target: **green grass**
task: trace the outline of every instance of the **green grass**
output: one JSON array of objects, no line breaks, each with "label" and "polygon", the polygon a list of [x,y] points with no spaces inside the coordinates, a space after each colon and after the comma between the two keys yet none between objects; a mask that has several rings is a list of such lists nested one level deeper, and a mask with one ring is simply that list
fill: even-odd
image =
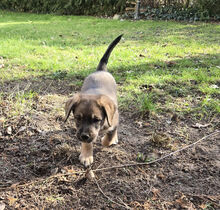
[{"label": "green grass", "polygon": [[[78,87],[82,84],[82,79],[95,69],[107,46],[114,38],[123,33],[125,37],[114,50],[111,56],[108,66],[109,70],[114,76],[119,84],[119,100],[121,109],[127,109],[134,107],[140,112],[161,110],[172,110],[182,112],[197,112],[199,107],[206,114],[208,108],[211,113],[219,112],[220,80],[220,24],[198,23],[192,24],[167,21],[121,21],[92,17],[43,15],[19,13],[13,13],[0,11],[0,78],[2,83],[27,79],[31,81],[41,78],[61,79],[71,81]],[[154,90],[144,90],[139,87],[151,84]]]}]

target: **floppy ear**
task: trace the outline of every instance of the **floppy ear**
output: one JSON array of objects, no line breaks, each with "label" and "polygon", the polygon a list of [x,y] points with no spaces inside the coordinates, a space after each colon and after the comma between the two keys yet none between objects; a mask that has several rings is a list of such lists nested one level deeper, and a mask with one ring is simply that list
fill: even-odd
[{"label": "floppy ear", "polygon": [[66,122],[69,117],[70,114],[72,110],[74,110],[76,106],[79,102],[80,98],[78,93],[76,94],[66,102],[65,107],[65,117],[64,122]]},{"label": "floppy ear", "polygon": [[116,110],[116,106],[115,103],[107,96],[103,95],[99,98],[98,103],[104,110],[107,117],[107,120],[110,127],[112,126],[113,120],[114,115]]}]

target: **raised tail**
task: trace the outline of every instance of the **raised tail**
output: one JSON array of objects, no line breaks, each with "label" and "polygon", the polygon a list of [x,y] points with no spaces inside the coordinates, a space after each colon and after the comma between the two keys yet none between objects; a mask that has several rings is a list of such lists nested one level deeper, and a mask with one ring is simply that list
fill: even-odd
[{"label": "raised tail", "polygon": [[98,65],[96,70],[99,71],[107,71],[107,66],[108,60],[112,51],[114,48],[118,43],[121,39],[121,38],[123,35],[123,34],[119,36],[110,44],[105,53],[101,59]]}]

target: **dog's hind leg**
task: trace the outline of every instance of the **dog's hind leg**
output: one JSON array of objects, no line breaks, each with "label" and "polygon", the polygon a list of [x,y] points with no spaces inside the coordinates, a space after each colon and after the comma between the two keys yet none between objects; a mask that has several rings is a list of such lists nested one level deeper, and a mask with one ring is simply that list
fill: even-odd
[{"label": "dog's hind leg", "polygon": [[116,144],[118,143],[118,139],[117,128],[115,128],[115,129],[106,133],[102,140],[102,145],[106,147],[111,145]]}]

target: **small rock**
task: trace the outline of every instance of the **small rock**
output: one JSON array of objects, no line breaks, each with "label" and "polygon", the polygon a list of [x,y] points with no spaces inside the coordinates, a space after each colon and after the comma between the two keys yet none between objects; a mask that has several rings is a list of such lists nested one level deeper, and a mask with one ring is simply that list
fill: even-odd
[{"label": "small rock", "polygon": [[58,170],[58,167],[51,169],[51,174],[53,175],[57,174]]},{"label": "small rock", "polygon": [[94,179],[95,178],[95,174],[94,173],[92,170],[88,170],[86,173],[86,178],[90,180],[90,181]]},{"label": "small rock", "polygon": [[28,128],[25,126],[23,126],[19,128],[18,132],[22,132],[26,130]]},{"label": "small rock", "polygon": [[0,203],[0,210],[4,210],[5,208],[5,204],[4,203]]},{"label": "small rock", "polygon": [[219,88],[218,85],[213,84],[213,85],[210,86],[210,88],[217,89]]},{"label": "small rock", "polygon": [[113,20],[119,20],[120,19],[120,15],[116,14],[113,16]]},{"label": "small rock", "polygon": [[6,130],[7,134],[10,135],[12,134],[12,127],[10,125]]}]

